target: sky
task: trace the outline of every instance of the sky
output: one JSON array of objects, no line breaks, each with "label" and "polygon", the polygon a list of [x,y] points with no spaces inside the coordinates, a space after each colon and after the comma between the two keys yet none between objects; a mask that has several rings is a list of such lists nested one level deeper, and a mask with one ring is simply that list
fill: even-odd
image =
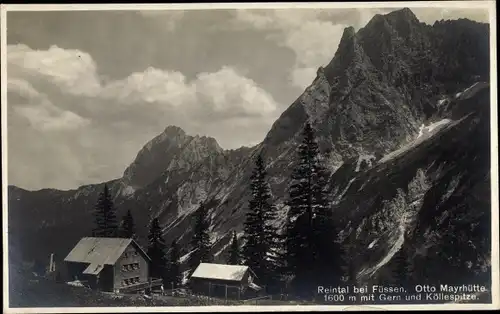
[{"label": "sky", "polygon": [[[372,9],[184,10],[118,11],[7,11],[7,74],[8,178],[9,184],[32,190],[44,188],[73,189],[82,185],[102,182],[121,177],[124,171],[144,145],[170,125],[179,126],[191,135],[213,136],[224,149],[253,145],[261,142],[273,123],[313,80],[318,67],[326,65],[334,55],[344,28],[350,26],[361,28],[376,14],[385,14],[395,9]],[[475,9],[454,9],[416,8],[412,10],[422,22],[431,24],[438,20],[464,17],[482,22],[488,22],[487,11]]]}]

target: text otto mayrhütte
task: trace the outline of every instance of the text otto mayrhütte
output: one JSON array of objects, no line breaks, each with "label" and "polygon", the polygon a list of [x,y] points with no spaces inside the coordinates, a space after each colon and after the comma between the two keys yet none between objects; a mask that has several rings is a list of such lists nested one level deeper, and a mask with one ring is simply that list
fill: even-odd
[{"label": "text otto mayrh\u00fctte", "polygon": [[404,287],[376,285],[360,287],[354,286],[340,286],[334,287],[322,286],[318,286],[317,291],[318,295],[323,295],[326,302],[340,303],[347,302],[383,302],[402,303],[410,301],[422,301],[422,303],[435,302],[474,301],[479,300],[481,294],[488,291],[486,287],[481,285],[452,285],[443,284],[439,285],[415,285],[409,289]]}]

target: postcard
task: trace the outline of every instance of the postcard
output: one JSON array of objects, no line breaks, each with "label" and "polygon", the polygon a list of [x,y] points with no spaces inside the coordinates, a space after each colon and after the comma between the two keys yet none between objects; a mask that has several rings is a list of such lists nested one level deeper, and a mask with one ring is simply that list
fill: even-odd
[{"label": "postcard", "polygon": [[496,17],[495,1],[415,2],[144,4],[1,5],[2,35],[2,156],[4,308],[5,313],[273,311],[322,311],[420,309],[499,309]]}]

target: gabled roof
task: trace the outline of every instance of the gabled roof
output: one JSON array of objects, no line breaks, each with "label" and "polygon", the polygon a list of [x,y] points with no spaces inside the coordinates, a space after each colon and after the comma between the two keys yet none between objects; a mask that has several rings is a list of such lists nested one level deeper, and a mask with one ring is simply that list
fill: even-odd
[{"label": "gabled roof", "polygon": [[104,265],[114,265],[118,259],[129,245],[132,244],[141,251],[149,261],[149,257],[133,239],[127,238],[84,237],[78,243],[70,252],[63,261],[70,262],[90,263],[90,264],[84,272],[90,274],[98,274]]},{"label": "gabled roof", "polygon": [[248,266],[238,265],[215,264],[209,263],[201,263],[196,269],[190,278],[199,278],[212,279],[234,281],[241,281],[246,272],[250,270]]}]

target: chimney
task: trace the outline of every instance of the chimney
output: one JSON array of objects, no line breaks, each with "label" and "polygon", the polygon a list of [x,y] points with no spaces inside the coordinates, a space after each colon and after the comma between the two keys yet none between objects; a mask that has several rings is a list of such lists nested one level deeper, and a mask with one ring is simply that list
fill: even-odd
[{"label": "chimney", "polygon": [[53,260],[53,255],[55,254],[51,253],[50,257],[49,272],[49,273],[53,271],[54,266],[53,263],[54,263]]}]

